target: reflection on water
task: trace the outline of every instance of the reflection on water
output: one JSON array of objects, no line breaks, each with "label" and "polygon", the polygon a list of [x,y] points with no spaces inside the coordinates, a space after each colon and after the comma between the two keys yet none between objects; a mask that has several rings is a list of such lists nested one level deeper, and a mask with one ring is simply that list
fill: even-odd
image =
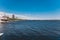
[{"label": "reflection on water", "polygon": [[1,29],[0,30],[5,33],[4,34],[2,37],[2,40],[60,40],[60,21],[18,21],[16,22],[10,22],[5,24],[1,24]]},{"label": "reflection on water", "polygon": [[0,33],[3,33],[4,29],[4,24],[0,23]]},{"label": "reflection on water", "polygon": [[0,40],[2,40],[2,37],[4,33],[5,29],[4,26],[5,28],[4,24],[5,25],[4,23],[0,23]]}]

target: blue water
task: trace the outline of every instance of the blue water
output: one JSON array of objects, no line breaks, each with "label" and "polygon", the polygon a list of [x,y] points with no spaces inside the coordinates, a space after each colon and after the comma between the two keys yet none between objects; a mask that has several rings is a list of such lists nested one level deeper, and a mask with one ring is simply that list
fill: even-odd
[{"label": "blue water", "polygon": [[46,21],[42,20],[41,21],[37,20],[36,21],[34,20],[32,21],[31,19],[30,21],[28,20],[24,21],[20,21],[12,22],[4,23],[1,25],[0,26],[1,27],[3,28],[0,28],[1,31],[0,32],[1,32],[5,33],[1,36],[1,40],[60,40],[60,21],[58,20],[49,20],[51,21],[45,20]]}]

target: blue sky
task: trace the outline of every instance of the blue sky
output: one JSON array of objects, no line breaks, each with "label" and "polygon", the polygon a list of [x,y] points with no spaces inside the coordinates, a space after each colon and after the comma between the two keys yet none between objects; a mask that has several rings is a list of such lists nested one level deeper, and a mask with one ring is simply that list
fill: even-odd
[{"label": "blue sky", "polygon": [[58,19],[56,18],[60,19],[59,16],[60,18],[60,11],[59,13],[60,9],[60,0],[0,0],[0,12],[13,13],[23,15],[33,19],[56,19],[54,18]]}]

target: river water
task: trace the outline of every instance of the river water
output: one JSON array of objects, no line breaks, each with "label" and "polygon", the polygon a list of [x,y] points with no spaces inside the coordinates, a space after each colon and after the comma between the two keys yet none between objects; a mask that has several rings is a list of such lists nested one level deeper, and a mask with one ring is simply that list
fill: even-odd
[{"label": "river water", "polygon": [[46,20],[39,20],[41,21],[37,20],[27,20],[25,21],[18,21],[5,23],[0,24],[0,33],[5,33],[1,36],[1,40],[60,40],[60,21],[58,20],[48,20],[50,21]]}]

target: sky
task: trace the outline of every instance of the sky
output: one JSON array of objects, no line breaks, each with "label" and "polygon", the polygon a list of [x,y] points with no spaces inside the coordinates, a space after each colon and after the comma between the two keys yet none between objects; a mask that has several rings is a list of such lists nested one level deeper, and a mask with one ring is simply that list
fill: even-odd
[{"label": "sky", "polygon": [[0,0],[0,15],[2,13],[13,14],[17,15],[19,18],[23,18],[26,19],[24,18],[29,19],[42,20],[42,19],[46,20],[44,19],[50,19],[48,20],[52,19],[56,19],[60,20],[60,0]]}]

